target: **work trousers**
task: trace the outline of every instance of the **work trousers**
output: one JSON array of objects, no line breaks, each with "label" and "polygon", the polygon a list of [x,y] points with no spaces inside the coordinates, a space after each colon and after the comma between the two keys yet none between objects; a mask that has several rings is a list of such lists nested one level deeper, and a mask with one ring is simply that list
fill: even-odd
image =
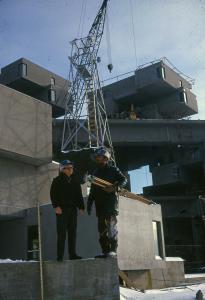
[{"label": "work trousers", "polygon": [[62,210],[62,214],[60,215],[56,215],[57,223],[57,257],[58,259],[62,259],[64,254],[65,243],[66,237],[66,233],[68,233],[68,252],[69,256],[72,256],[76,254],[76,240],[77,220],[77,209],[74,207],[69,207],[67,208],[63,208]]},{"label": "work trousers", "polygon": [[98,215],[98,224],[99,240],[100,246],[101,244],[102,252],[105,254],[111,252],[115,252],[117,251],[118,241],[117,220],[117,218],[115,215],[111,216],[108,216]]}]

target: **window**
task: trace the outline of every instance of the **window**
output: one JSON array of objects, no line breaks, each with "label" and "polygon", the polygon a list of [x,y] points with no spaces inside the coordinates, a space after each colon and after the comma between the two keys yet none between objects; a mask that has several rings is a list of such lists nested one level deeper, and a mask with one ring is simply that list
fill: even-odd
[{"label": "window", "polygon": [[179,80],[179,86],[182,87],[183,87],[183,85],[182,80]]},{"label": "window", "polygon": [[38,232],[38,227],[37,225],[33,225],[28,227],[28,245],[27,256],[28,260],[38,260],[39,258],[39,249]]},{"label": "window", "polygon": [[187,95],[184,89],[179,93],[179,99],[181,103],[187,103]]},{"label": "window", "polygon": [[172,168],[172,173],[173,177],[178,178],[180,177],[180,172],[178,167],[176,166]]},{"label": "window", "polygon": [[154,250],[155,258],[164,257],[163,252],[162,238],[161,227],[161,223],[158,221],[152,221],[153,232],[154,244]]},{"label": "window", "polygon": [[55,102],[56,100],[56,91],[52,89],[49,89],[48,92],[48,100],[52,102]]},{"label": "window", "polygon": [[51,85],[55,85],[55,78],[54,77],[50,77],[52,78],[50,79]]},{"label": "window", "polygon": [[27,64],[22,63],[18,65],[18,72],[20,76],[23,76],[21,77],[27,76]]},{"label": "window", "polygon": [[157,77],[161,79],[162,79],[166,78],[165,73],[165,68],[162,66],[161,66],[156,69],[157,71]]}]

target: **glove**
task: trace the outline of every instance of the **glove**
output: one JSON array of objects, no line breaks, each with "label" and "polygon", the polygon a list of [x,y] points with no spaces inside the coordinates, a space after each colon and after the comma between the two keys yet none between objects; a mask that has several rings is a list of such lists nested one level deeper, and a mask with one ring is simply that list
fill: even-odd
[{"label": "glove", "polygon": [[108,193],[116,192],[117,189],[116,188],[113,184],[112,186],[108,186],[103,188],[104,191]]}]

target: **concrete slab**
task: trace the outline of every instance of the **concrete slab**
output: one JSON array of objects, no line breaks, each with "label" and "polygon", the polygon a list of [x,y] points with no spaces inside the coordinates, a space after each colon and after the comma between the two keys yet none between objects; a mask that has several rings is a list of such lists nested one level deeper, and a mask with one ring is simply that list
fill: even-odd
[{"label": "concrete slab", "polygon": [[[116,300],[120,300],[119,290],[117,259],[91,259],[90,260],[66,261],[61,263],[48,261],[43,263],[44,275],[44,290],[45,300]],[[39,263],[4,263],[0,264],[0,299],[19,300],[40,300],[40,294]]]},{"label": "concrete slab", "polygon": [[52,114],[50,105],[37,100],[33,98],[2,85],[0,85],[0,132],[1,136],[0,143],[0,157],[6,157],[21,161],[35,165],[41,165],[52,161]]}]

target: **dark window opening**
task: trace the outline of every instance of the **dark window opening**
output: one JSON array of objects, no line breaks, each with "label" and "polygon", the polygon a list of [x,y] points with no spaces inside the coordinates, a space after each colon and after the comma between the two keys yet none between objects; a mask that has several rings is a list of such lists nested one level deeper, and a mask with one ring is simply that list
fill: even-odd
[{"label": "dark window opening", "polygon": [[161,223],[158,221],[152,221],[153,232],[154,242],[154,254],[156,258],[159,257],[163,258],[164,257],[163,252],[162,234],[161,227]]},{"label": "dark window opening", "polygon": [[52,89],[48,90],[48,100],[51,102],[55,102],[56,100],[56,91]]},{"label": "dark window opening", "polygon": [[27,76],[27,64],[22,63],[18,65],[18,69],[19,75],[23,77]]},{"label": "dark window opening", "polygon": [[157,71],[157,77],[161,79],[165,79],[166,77],[165,72],[165,68],[161,66],[156,69]]},{"label": "dark window opening", "polygon": [[51,77],[51,81],[50,79],[51,85],[55,85],[55,78],[53,77]]},{"label": "dark window opening", "polygon": [[179,99],[181,103],[187,103],[187,95],[185,91],[186,90],[184,90],[180,92],[179,95]]},{"label": "dark window opening", "polygon": [[38,260],[39,258],[39,248],[38,231],[38,226],[36,225],[31,225],[33,226],[28,226],[28,234],[27,257],[28,260]]}]

